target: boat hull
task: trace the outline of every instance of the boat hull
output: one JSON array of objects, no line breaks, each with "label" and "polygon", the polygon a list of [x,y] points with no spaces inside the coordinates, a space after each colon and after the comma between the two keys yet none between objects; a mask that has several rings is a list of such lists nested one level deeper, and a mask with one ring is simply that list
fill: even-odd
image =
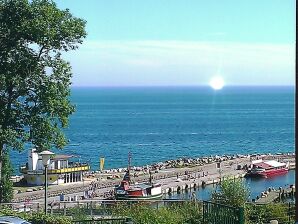
[{"label": "boat hull", "polygon": [[267,170],[259,172],[253,172],[253,171],[247,174],[247,176],[258,177],[265,177],[265,178],[274,176],[281,175],[288,173],[288,169],[279,169],[275,170]]},{"label": "boat hull", "polygon": [[117,200],[153,200],[162,198],[163,194],[161,192],[160,194],[154,195],[140,196],[124,195],[117,195],[115,196]]}]

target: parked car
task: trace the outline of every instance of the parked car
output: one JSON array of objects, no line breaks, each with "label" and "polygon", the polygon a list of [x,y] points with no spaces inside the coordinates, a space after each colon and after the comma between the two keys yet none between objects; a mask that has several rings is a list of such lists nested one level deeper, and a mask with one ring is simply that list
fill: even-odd
[{"label": "parked car", "polygon": [[11,216],[0,216],[0,224],[31,224],[31,223],[23,219],[17,217]]}]

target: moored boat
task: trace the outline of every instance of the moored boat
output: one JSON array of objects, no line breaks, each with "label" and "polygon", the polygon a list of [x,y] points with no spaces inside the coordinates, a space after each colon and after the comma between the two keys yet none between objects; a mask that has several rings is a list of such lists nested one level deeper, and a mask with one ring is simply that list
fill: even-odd
[{"label": "moored boat", "polygon": [[129,163],[127,171],[123,178],[123,179],[120,184],[120,185],[115,186],[115,198],[119,200],[144,200],[157,199],[161,198],[163,194],[162,193],[161,184],[152,183],[151,173],[149,172],[150,175],[148,183],[131,183],[130,174],[130,163],[131,157],[129,153],[129,159],[128,161]]},{"label": "moored boat", "polygon": [[288,168],[289,164],[283,163],[274,160],[264,161],[262,160],[252,161],[252,166],[251,170],[248,171],[247,176],[267,177],[284,174],[288,172],[289,169]]},{"label": "moored boat", "polygon": [[119,200],[143,200],[158,199],[162,197],[162,193],[161,186],[160,184],[144,183],[135,184],[131,184],[130,185],[128,181],[122,181],[120,185],[121,186],[116,186],[115,191],[115,198]]}]

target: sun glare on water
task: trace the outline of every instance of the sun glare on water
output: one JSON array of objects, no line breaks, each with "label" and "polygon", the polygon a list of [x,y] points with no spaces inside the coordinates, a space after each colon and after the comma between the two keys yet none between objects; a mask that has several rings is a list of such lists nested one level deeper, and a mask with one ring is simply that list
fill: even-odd
[{"label": "sun glare on water", "polygon": [[223,88],[224,86],[224,81],[222,77],[218,76],[214,77],[210,80],[210,81],[209,85],[215,90],[219,90]]}]

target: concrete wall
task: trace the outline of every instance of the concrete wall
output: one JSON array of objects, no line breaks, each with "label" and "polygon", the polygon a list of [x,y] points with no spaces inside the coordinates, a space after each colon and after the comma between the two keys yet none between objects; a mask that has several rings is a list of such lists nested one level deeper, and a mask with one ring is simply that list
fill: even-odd
[{"label": "concrete wall", "polygon": [[[44,185],[45,177],[44,179],[44,174],[26,174],[24,176],[26,180],[28,185],[33,186],[39,186]],[[59,176],[55,174],[49,174],[48,177],[48,184],[51,185],[55,185],[59,184],[64,183],[64,180],[59,179]]]}]

